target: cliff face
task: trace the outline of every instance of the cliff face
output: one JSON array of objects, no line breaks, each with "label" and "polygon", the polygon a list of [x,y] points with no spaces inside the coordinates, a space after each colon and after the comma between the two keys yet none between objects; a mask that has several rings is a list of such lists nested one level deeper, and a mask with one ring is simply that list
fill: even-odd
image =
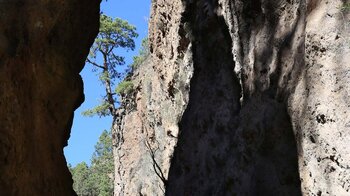
[{"label": "cliff face", "polygon": [[[188,102],[189,83],[193,73],[191,44],[188,37],[186,37],[181,14],[183,11],[183,4],[179,1],[163,1],[161,5],[154,1],[152,5],[151,24],[154,28],[150,28],[150,40],[152,57],[148,58],[135,73],[133,77],[135,91],[132,95],[123,98],[123,106],[119,111],[119,118],[115,128],[124,136],[121,145],[113,149],[118,151],[120,157],[115,157],[116,172],[115,183],[115,195],[133,195],[137,194],[148,195],[160,195],[164,194],[164,189],[174,148],[177,142],[177,137],[179,132],[178,123],[182,116]],[[180,36],[178,34],[180,30],[182,32]]]},{"label": "cliff face", "polygon": [[[151,55],[132,77],[135,88],[133,93],[123,97],[115,127],[122,138],[114,150],[120,155],[115,158],[116,168],[115,195],[335,195],[348,195],[350,191],[350,116],[349,112],[350,76],[350,48],[349,37],[350,11],[341,9],[350,0],[256,0],[252,1],[234,0],[199,0],[175,1],[153,0],[149,38]],[[0,120],[0,195],[73,195],[72,183],[63,154],[63,148],[68,140],[74,109],[83,101],[82,84],[79,74],[90,46],[98,30],[98,1],[55,0],[45,1],[3,1],[0,7]]]},{"label": "cliff face", "polygon": [[344,11],[339,10],[345,4],[349,5],[350,1],[312,1],[308,2],[305,32],[305,53],[303,57],[305,61],[301,76],[299,80],[296,84],[294,93],[289,96],[288,103],[288,108],[292,121],[299,147],[299,168],[302,181],[302,191],[307,194],[338,195],[348,195],[350,191],[350,149],[349,145],[350,133],[350,112],[349,114],[350,102],[349,98],[350,92],[350,50],[349,43],[350,33],[349,29],[350,19],[350,10]]},{"label": "cliff face", "polygon": [[350,78],[349,33],[350,16],[348,11],[340,9],[350,1],[308,0],[275,0],[237,1],[223,0],[175,1],[154,0],[152,6],[149,35],[151,56],[133,75],[135,90],[133,94],[123,98],[123,107],[119,110],[120,117],[115,127],[123,136],[122,144],[115,149],[121,154],[116,159],[116,195],[313,195],[348,195],[350,190],[350,149],[347,144],[350,140],[349,87]]},{"label": "cliff face", "polygon": [[99,13],[99,1],[56,0],[44,1],[34,0],[28,1],[14,0],[2,0],[0,4],[0,115],[0,195],[75,195],[72,189],[72,182],[63,153],[63,147],[67,145],[74,111],[83,100],[83,85],[79,73],[83,66],[91,44],[98,31]]}]

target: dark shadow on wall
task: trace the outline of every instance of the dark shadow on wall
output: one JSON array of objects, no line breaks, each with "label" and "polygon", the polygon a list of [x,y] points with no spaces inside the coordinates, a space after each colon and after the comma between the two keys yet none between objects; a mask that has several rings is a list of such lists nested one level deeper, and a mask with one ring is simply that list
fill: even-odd
[{"label": "dark shadow on wall", "polygon": [[194,74],[191,82],[190,99],[186,110],[179,124],[180,134],[171,164],[166,189],[166,195],[301,195],[299,178],[297,149],[290,120],[284,103],[280,102],[270,97],[268,91],[246,97],[246,100],[241,110],[240,99],[242,90],[234,70],[234,63],[231,50],[232,42],[227,25],[222,17],[216,14],[215,10],[218,6],[216,1],[203,1],[188,3],[183,18],[183,22],[190,23],[194,40],[192,40],[194,65]]},{"label": "dark shadow on wall", "polygon": [[187,11],[184,16],[184,22],[188,22],[192,27],[192,33],[195,38],[193,45],[194,73],[191,83],[190,97],[188,106],[179,125],[180,127],[180,133],[178,142],[171,165],[166,191],[166,195],[216,195],[218,191],[226,189],[231,184],[229,177],[226,173],[228,165],[227,160],[231,155],[230,149],[235,145],[232,141],[235,135],[237,124],[235,120],[239,113],[240,107],[239,99],[240,97],[240,86],[237,78],[233,70],[234,66],[233,57],[231,52],[232,44],[231,39],[227,27],[223,18],[217,16],[211,8],[218,5],[207,3],[203,3],[203,1],[187,5]]}]

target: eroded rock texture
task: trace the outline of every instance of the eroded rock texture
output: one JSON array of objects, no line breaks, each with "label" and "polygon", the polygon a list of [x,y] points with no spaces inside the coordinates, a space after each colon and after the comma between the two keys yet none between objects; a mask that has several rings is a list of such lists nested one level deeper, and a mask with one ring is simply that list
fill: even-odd
[{"label": "eroded rock texture", "polygon": [[[276,86],[270,86],[264,78],[253,76],[257,70],[249,70],[249,66],[257,68],[262,77],[270,78],[268,72],[259,69],[268,68],[265,62],[249,65],[249,59],[244,58],[254,55],[267,58],[274,46],[270,44],[273,35],[266,32],[275,31],[274,23],[278,23],[279,16],[272,17],[273,11],[268,9],[266,17],[258,16],[260,10],[254,10],[253,6],[258,6],[247,2],[237,5],[226,2],[204,2],[188,3],[189,14],[194,38],[194,75],[192,79],[189,103],[185,113],[180,123],[180,134],[169,175],[169,183],[167,189],[167,195],[285,195],[300,195],[300,186],[297,165],[297,152],[291,124],[282,101],[278,100]],[[230,33],[230,28],[225,22],[225,17],[222,13],[224,9],[241,9],[247,16],[237,17],[237,26],[239,30],[236,35]],[[242,88],[234,70],[235,64],[232,52],[232,44],[240,44],[242,53],[236,53],[239,58],[246,62],[245,66],[246,70],[241,70]],[[249,55],[251,45],[242,43],[256,41],[261,45],[253,53]],[[254,14],[267,26],[260,26],[246,17]],[[253,32],[265,31],[271,38],[256,36]],[[253,71],[251,81],[244,78],[248,71]],[[240,104],[241,91],[243,95],[242,108]],[[275,81],[280,77],[277,72]],[[255,88],[246,89],[251,86]]]},{"label": "eroded rock texture", "polygon": [[123,135],[123,140],[114,150],[118,151],[119,156],[115,157],[116,172],[115,170],[115,195],[164,195],[166,180],[168,177],[170,163],[177,140],[179,129],[177,125],[185,109],[188,102],[189,83],[193,72],[192,61],[191,44],[184,29],[181,13],[183,12],[183,7],[181,1],[162,1],[162,3],[156,2],[152,2],[152,9],[150,35],[149,41],[152,55],[134,74],[132,79],[136,90],[133,95],[124,97],[123,107],[119,111],[119,118],[115,128]]},{"label": "eroded rock texture", "polygon": [[350,49],[349,45],[350,31],[349,27],[350,23],[350,10],[341,11],[341,8],[347,3],[349,6],[350,1],[308,1],[305,35],[305,62],[301,77],[296,85],[294,93],[289,97],[288,104],[291,117],[299,146],[299,166],[303,192],[308,195],[350,195],[350,123],[350,115],[349,111],[350,107]]},{"label": "eroded rock texture", "polygon": [[121,166],[116,169],[117,195],[291,195],[350,195],[349,108],[350,56],[349,37],[350,11],[341,8],[350,1],[331,0],[220,0],[176,1],[154,0],[152,4],[152,16],[150,22],[150,42],[151,56],[132,76],[136,87],[134,93],[124,98],[124,105],[120,110],[120,119],[115,126],[124,136],[123,143],[117,148],[121,155],[116,161]]},{"label": "eroded rock texture", "polygon": [[99,1],[57,0],[42,1],[38,0],[1,0],[0,5],[0,143],[0,195],[75,195],[72,188],[72,182],[63,153],[63,147],[67,145],[74,111],[83,101],[82,81],[79,73],[82,68],[90,46],[98,31]]}]

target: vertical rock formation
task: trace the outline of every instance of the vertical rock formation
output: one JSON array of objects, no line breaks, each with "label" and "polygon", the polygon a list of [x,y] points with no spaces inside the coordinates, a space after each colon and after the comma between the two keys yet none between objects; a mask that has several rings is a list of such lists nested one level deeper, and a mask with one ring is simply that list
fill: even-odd
[{"label": "vertical rock formation", "polygon": [[[341,8],[350,4],[349,0],[184,0],[153,0],[149,38],[151,55],[132,76],[135,88],[133,93],[123,96],[115,127],[123,138],[114,149],[119,155],[116,159],[115,195],[319,195],[350,195],[350,116],[349,112],[350,76],[350,11]],[[0,195],[73,195],[72,183],[62,151],[68,139],[74,110],[83,100],[81,79],[79,74],[90,46],[98,29],[98,1],[56,0],[45,1],[1,0],[0,5],[0,164]]]},{"label": "vertical rock formation", "polygon": [[346,0],[291,0],[198,0],[174,1],[154,0],[152,4],[152,11],[150,23],[150,42],[151,56],[132,76],[136,88],[131,96],[123,99],[124,106],[120,110],[120,120],[115,126],[124,136],[124,141],[119,150],[121,154],[116,174],[120,188],[116,195],[300,195],[350,195],[350,148],[347,144],[350,139],[349,105],[350,83],[350,46],[349,42],[350,10],[341,9],[350,2]]},{"label": "vertical rock formation", "polygon": [[34,0],[27,1],[21,0],[1,0],[0,5],[0,137],[0,195],[75,195],[72,186],[72,182],[63,153],[63,147],[67,145],[73,117],[73,111],[83,102],[82,81],[79,73],[83,66],[91,44],[98,31],[99,1],[57,0],[44,1]]},{"label": "vertical rock formation", "polygon": [[[276,82],[282,77],[280,73],[269,70],[269,66],[279,67],[281,63],[269,64],[277,58],[298,58],[292,55],[285,57],[279,54],[269,56],[273,50],[283,50],[284,44],[278,45],[269,44],[275,39],[274,31],[284,41],[283,32],[279,32],[278,25],[282,12],[278,14],[267,5],[255,5],[250,2],[235,2],[197,1],[186,5],[192,26],[194,41],[194,75],[191,82],[189,103],[180,123],[180,135],[170,168],[167,195],[300,195],[300,184],[297,166],[297,151],[292,128],[283,99],[278,93],[280,87],[274,83],[268,83],[270,78]],[[233,44],[237,44],[236,48],[241,47],[239,52],[235,52],[236,57],[235,64],[232,51]],[[229,18],[235,19],[237,24],[227,25]],[[292,14],[297,12],[298,5],[295,10],[290,9],[291,20],[295,19]],[[235,66],[241,66],[241,75],[235,72]],[[229,34],[234,30],[233,25],[237,25],[237,32]],[[247,17],[252,15],[257,15],[252,21]],[[289,32],[296,30],[292,27],[285,30]],[[243,96],[241,108],[240,101],[240,96]],[[242,78],[241,82],[237,79],[237,75]],[[258,31],[265,36],[256,35]],[[238,11],[244,15],[237,15]],[[265,15],[261,12],[266,9]],[[260,59],[257,61],[251,59]]]},{"label": "vertical rock formation", "polygon": [[305,62],[301,76],[296,84],[294,93],[290,96],[288,101],[289,111],[293,124],[294,131],[296,135],[299,147],[299,167],[303,193],[306,195],[350,195],[350,115],[349,111],[350,107],[350,41],[350,10],[342,9],[345,5],[349,5],[350,0],[341,0],[330,1],[322,0],[318,1],[310,0],[308,2],[305,32],[305,50],[304,56]]},{"label": "vertical rock formation", "polygon": [[116,169],[115,186],[115,195],[163,195],[165,191],[166,179],[168,178],[169,166],[177,140],[179,129],[177,125],[185,109],[188,102],[189,83],[193,72],[191,44],[182,20],[183,6],[181,1],[154,1],[152,4],[151,24],[149,40],[152,57],[148,58],[134,74],[132,78],[135,90],[133,94],[123,98],[122,106],[118,113],[119,117],[118,122],[115,127],[123,137],[121,145],[114,148],[114,150],[118,150],[119,156],[115,158]]}]

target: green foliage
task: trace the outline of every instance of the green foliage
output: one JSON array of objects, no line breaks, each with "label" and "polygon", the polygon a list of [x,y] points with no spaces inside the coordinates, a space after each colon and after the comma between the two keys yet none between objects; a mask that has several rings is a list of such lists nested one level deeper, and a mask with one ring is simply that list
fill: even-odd
[{"label": "green foliage", "polygon": [[341,6],[340,10],[341,8],[341,11],[349,11],[350,9],[350,3],[346,3],[342,6]]},{"label": "green foliage", "polygon": [[97,36],[93,45],[90,50],[90,57],[95,58],[97,53],[110,54],[116,54],[113,50],[119,47],[133,50],[135,48],[135,44],[133,39],[139,35],[136,32],[136,28],[128,23],[128,22],[119,18],[114,19],[101,13],[100,20],[100,27],[98,36]]},{"label": "green foliage", "polygon": [[[116,50],[118,48],[123,48],[127,50],[134,50],[135,46],[135,43],[133,39],[137,37],[136,28],[128,23],[128,22],[119,18],[114,19],[114,20],[110,17],[103,14],[100,17],[100,27],[98,36],[97,36],[93,45],[90,50],[89,58],[87,62],[92,64],[95,63],[101,67],[95,66],[95,68],[100,68],[105,69],[99,73],[101,81],[108,79],[112,80],[121,77],[121,73],[117,72],[117,65],[125,65],[124,57],[117,55]],[[103,64],[98,64],[93,60],[96,60],[97,54],[101,54],[104,59]],[[100,75],[105,74],[104,77]],[[103,71],[107,71],[104,74]],[[106,77],[107,72],[108,76]]]},{"label": "green foliage", "polygon": [[142,44],[141,47],[139,51],[139,54],[133,57],[133,63],[130,65],[132,70],[134,70],[138,68],[146,59],[149,54],[149,45],[148,40],[149,39],[145,38],[142,40]]},{"label": "green foliage", "polygon": [[93,174],[92,177],[93,181],[98,182],[97,191],[98,189],[99,196],[108,196],[113,195],[113,190],[114,168],[113,155],[112,140],[111,133],[105,130],[101,135],[99,139],[99,140],[95,146],[95,151],[92,158],[92,164],[91,169]]},{"label": "green foliage", "polygon": [[94,195],[95,191],[93,189],[92,182],[90,176],[90,170],[88,166],[85,162],[81,162],[83,163],[79,163],[75,168],[72,168],[72,174],[74,183],[73,184],[73,188],[77,194],[77,195],[82,196],[90,196]]},{"label": "green foliage", "polygon": [[[149,54],[148,38],[144,38],[142,41],[142,44],[140,49],[138,55],[134,56],[133,58],[133,62],[130,66],[129,64],[129,74],[136,69],[145,61]],[[117,86],[115,92],[120,95],[121,94],[128,94],[132,92],[134,87],[132,81],[125,81],[127,80],[120,82]]]},{"label": "green foliage", "polygon": [[91,117],[95,115],[98,115],[100,117],[108,116],[111,115],[109,110],[110,104],[108,102],[104,101],[102,101],[102,103],[91,109],[86,110],[82,112],[83,117],[84,116]]},{"label": "green foliage", "polygon": [[[95,151],[92,158],[92,162],[93,164],[97,164],[101,159],[104,160],[106,160],[112,159],[112,154],[113,150],[112,145],[112,140],[111,133],[105,130],[104,130],[101,135],[100,134],[99,140],[95,146]],[[109,160],[111,161],[113,160]]]},{"label": "green foliage", "polygon": [[[103,97],[103,101],[97,107],[84,111],[82,114],[86,116],[92,116],[97,115],[101,117],[115,114],[117,98],[116,93],[111,90],[115,88],[114,80],[121,79],[128,73],[117,68],[125,64],[124,57],[117,54],[118,49],[134,50],[135,46],[134,38],[138,36],[136,32],[136,28],[128,23],[128,22],[119,18],[114,19],[101,13],[100,20],[100,26],[99,33],[95,40],[95,41],[90,50],[90,52],[86,62],[93,66],[93,71],[97,72],[99,79],[104,86],[106,94]],[[102,57],[102,62],[97,62],[97,57]]]},{"label": "green foliage", "polygon": [[111,80],[110,76],[109,76],[108,72],[101,72],[99,75],[99,80],[103,82],[110,82]]},{"label": "green foliage", "polygon": [[128,94],[132,92],[133,90],[133,85],[132,81],[123,81],[119,83],[115,91],[116,91],[117,94]]},{"label": "green foliage", "polygon": [[99,139],[99,140],[95,146],[95,151],[92,158],[92,162],[90,167],[84,162],[80,163],[75,167],[68,166],[72,174],[74,182],[73,187],[76,192],[79,196],[109,196],[113,195],[113,188],[114,168],[111,133],[104,130]]}]

